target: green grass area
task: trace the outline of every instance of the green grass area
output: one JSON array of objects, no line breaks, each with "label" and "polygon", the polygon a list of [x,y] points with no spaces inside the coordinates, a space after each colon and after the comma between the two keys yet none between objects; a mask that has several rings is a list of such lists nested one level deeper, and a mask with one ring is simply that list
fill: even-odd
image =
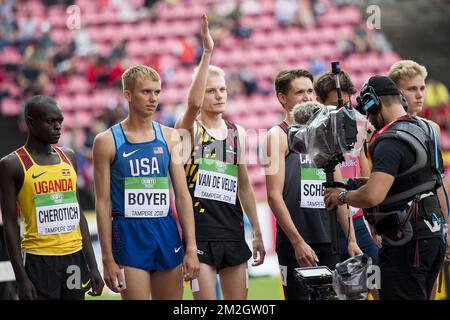
[{"label": "green grass area", "polygon": [[[259,277],[255,278],[249,278],[249,287],[248,300],[280,300],[282,296],[281,295],[281,283],[279,277]],[[99,297],[95,297],[85,296],[90,300],[116,300],[120,299],[120,295],[112,295],[104,294]],[[184,290],[183,300],[192,300],[192,294],[189,287],[185,287]]]}]

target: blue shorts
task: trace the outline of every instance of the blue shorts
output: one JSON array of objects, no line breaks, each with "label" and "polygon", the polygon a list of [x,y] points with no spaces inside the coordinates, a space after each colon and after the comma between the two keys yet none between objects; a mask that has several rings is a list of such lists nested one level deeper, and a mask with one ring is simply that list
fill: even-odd
[{"label": "blue shorts", "polygon": [[161,218],[126,218],[117,215],[113,218],[112,225],[112,252],[116,263],[122,266],[128,266],[149,271],[160,271],[173,269],[183,261],[184,255],[184,249],[178,231],[176,223],[170,213],[167,217]]}]

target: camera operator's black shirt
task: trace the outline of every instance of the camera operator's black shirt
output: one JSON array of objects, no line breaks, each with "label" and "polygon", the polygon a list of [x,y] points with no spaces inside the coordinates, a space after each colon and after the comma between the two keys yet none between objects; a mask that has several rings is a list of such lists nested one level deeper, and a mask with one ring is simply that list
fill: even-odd
[{"label": "camera operator's black shirt", "polygon": [[401,173],[404,172],[414,165],[415,161],[415,153],[408,145],[401,141],[393,139],[384,139],[378,143],[372,157],[373,165],[372,172],[382,172],[391,175],[395,177]]},{"label": "camera operator's black shirt", "polygon": [[[414,165],[416,159],[414,151],[405,143],[401,141],[393,139],[382,139],[377,145],[372,156],[373,165],[372,172],[382,172],[397,177],[400,173],[404,172]],[[419,218],[414,234],[414,238],[421,239],[436,237],[440,237],[440,232],[431,229],[424,220]],[[405,202],[398,205],[389,206],[389,210],[382,210],[385,211],[390,211],[407,209],[409,204]]]}]

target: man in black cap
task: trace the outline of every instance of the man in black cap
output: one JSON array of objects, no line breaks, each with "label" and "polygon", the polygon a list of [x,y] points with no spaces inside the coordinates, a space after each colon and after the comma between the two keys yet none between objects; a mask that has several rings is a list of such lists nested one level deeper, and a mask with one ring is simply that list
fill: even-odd
[{"label": "man in black cap", "polygon": [[327,188],[324,195],[325,204],[329,208],[346,203],[355,207],[366,208],[365,215],[369,223],[374,224],[378,234],[382,236],[383,246],[379,253],[379,260],[381,272],[381,286],[380,295],[381,299],[428,299],[444,257],[443,218],[436,191],[442,185],[442,159],[438,145],[432,135],[432,129],[426,121],[407,114],[401,103],[399,91],[390,78],[379,76],[373,76],[364,85],[358,98],[359,110],[367,114],[369,120],[377,131],[372,137],[369,149],[369,156],[372,163],[371,175],[362,187],[353,191],[336,188]]}]

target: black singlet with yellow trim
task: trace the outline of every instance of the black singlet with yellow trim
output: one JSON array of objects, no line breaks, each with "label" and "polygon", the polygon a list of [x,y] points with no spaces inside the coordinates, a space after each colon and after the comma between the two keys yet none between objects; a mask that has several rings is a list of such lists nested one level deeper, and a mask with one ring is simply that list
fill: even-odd
[{"label": "black singlet with yellow trim", "polygon": [[239,153],[239,140],[236,125],[225,120],[227,128],[227,138],[219,141],[210,135],[200,122],[196,122],[197,127],[194,138],[194,142],[189,163],[185,165],[185,171],[188,187],[193,201],[196,232],[196,240],[201,241],[244,241],[243,212],[237,193],[237,176]]},{"label": "black singlet with yellow trim", "polygon": [[[300,234],[308,244],[322,244],[331,243],[330,222],[329,214],[325,208],[323,197],[324,188],[321,183],[326,181],[324,171],[313,166],[308,155],[294,153],[290,151],[285,158],[285,176],[283,190],[283,199],[290,214],[292,220]],[[286,245],[290,246],[290,241],[277,222],[277,248],[281,245]],[[278,125],[286,134],[288,130],[288,125],[285,121]]]}]

